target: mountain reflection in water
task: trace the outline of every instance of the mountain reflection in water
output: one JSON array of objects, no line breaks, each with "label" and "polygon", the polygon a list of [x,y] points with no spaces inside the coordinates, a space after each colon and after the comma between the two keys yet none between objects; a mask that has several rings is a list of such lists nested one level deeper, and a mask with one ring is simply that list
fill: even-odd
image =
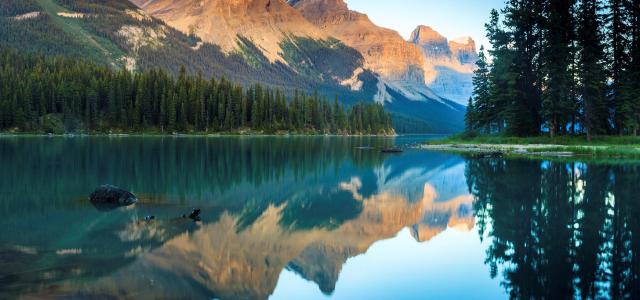
[{"label": "mountain reflection in water", "polygon": [[[432,152],[408,151],[401,155],[388,155],[361,147],[389,148],[395,140],[383,138],[286,137],[244,138],[4,138],[0,139],[0,187],[3,196],[0,211],[0,226],[6,230],[0,237],[0,298],[30,297],[63,298],[179,298],[264,299],[291,288],[295,282],[282,276],[291,273],[315,285],[322,295],[348,299],[340,289],[367,290],[382,299],[386,289],[403,298],[425,298],[424,287],[435,287],[424,279],[435,274],[457,276],[467,285],[484,286],[466,296],[527,298],[628,297],[638,296],[638,209],[636,189],[639,167],[598,164],[574,164],[492,159],[470,159]],[[468,264],[462,270],[428,269],[412,274],[400,272],[415,266],[398,265],[388,270],[389,282],[410,281],[412,288],[397,292],[392,286],[366,287],[367,269],[375,269],[375,264],[359,268],[360,281],[342,277],[346,267],[360,265],[357,260],[383,265],[384,261],[366,258],[376,256],[375,244],[398,250],[408,247],[403,232],[417,244],[441,247],[446,255],[435,260],[468,260],[448,254],[466,250],[479,264]],[[92,189],[103,183],[112,183],[128,189],[140,196],[140,204],[107,212],[99,212],[85,199]],[[199,224],[177,217],[195,207],[201,207],[203,220]],[[465,242],[455,241],[445,232],[458,232]],[[156,215],[156,221],[144,222],[145,215]],[[453,297],[456,291],[450,290],[439,298]],[[420,253],[412,260],[425,264]]]}]

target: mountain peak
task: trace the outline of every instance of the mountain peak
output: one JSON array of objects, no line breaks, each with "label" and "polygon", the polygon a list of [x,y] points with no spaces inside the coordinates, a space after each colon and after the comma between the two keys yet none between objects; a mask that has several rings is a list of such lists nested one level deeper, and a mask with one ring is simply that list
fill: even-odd
[{"label": "mountain peak", "polygon": [[348,9],[347,3],[343,0],[287,0],[287,1],[290,5],[295,6],[299,4],[310,5],[324,5],[327,9],[331,10],[342,9]]},{"label": "mountain peak", "polygon": [[477,59],[477,53],[476,44],[474,40],[470,37],[462,37],[453,40],[449,42],[449,47],[453,55],[459,60],[461,64],[465,64],[474,65]]},{"label": "mountain peak", "polygon": [[420,44],[437,43],[446,43],[447,39],[442,35],[438,32],[433,29],[432,27],[424,25],[419,25],[412,33],[410,38],[410,42],[420,45]]},{"label": "mountain peak", "polygon": [[232,52],[239,47],[238,36],[245,37],[253,42],[271,62],[279,61],[285,62],[281,55],[282,51],[280,43],[284,38],[290,35],[318,39],[324,39],[328,37],[310,23],[290,5],[296,1],[274,0],[208,0],[204,1],[186,0],[131,0],[147,12],[186,34],[195,34],[205,42],[218,45],[224,52]]},{"label": "mountain peak", "polygon": [[461,45],[475,45],[475,42],[472,37],[467,36],[463,36],[465,37],[460,37],[452,40],[451,43],[455,43]]}]

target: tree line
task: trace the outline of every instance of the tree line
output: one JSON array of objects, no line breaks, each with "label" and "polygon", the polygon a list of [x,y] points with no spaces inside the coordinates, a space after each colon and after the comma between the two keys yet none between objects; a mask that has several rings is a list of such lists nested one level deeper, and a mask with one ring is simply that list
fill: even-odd
[{"label": "tree line", "polygon": [[490,20],[486,25],[487,35],[493,48],[489,50],[490,60],[482,47],[473,80],[474,86],[473,98],[469,99],[466,121],[467,131],[484,134],[500,133],[510,135],[529,136],[547,133],[552,136],[574,134],[586,134],[590,140],[593,135],[614,134],[640,134],[640,0],[508,0],[500,13],[496,10],[492,10]]},{"label": "tree line", "polygon": [[264,132],[286,131],[291,132],[349,134],[387,134],[393,132],[390,115],[386,113],[381,105],[369,103],[358,103],[346,109],[337,99],[330,101],[316,93],[310,95],[297,91],[287,95],[282,91],[257,84],[245,87],[223,79],[206,79],[201,75],[187,75],[183,67],[175,78],[160,68],[134,73],[124,69],[116,70],[90,62],[60,57],[21,54],[14,50],[1,50],[0,55],[0,131],[50,132],[129,132],[133,131],[186,132],[223,132],[245,130]]}]

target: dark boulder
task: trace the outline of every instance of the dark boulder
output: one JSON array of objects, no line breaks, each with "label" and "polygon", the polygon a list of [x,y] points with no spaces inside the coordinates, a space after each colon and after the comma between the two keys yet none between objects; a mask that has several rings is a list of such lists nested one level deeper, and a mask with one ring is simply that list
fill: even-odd
[{"label": "dark boulder", "polygon": [[199,221],[201,220],[200,216],[201,210],[202,209],[196,208],[192,210],[192,212],[188,215],[183,215],[183,218],[187,218],[191,219],[195,221]]},{"label": "dark boulder", "polygon": [[111,210],[123,206],[128,206],[139,202],[136,196],[130,192],[120,188],[110,185],[102,185],[95,190],[90,196],[90,200],[93,205],[100,210]]}]

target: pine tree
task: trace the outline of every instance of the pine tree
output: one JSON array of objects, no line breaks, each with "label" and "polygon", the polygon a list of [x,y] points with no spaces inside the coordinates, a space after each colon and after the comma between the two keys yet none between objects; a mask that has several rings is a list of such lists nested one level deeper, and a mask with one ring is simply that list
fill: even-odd
[{"label": "pine tree", "polygon": [[575,0],[569,0],[557,1],[549,0],[547,3],[545,26],[545,33],[542,68],[545,75],[544,86],[542,112],[545,123],[549,130],[551,136],[554,137],[558,132],[563,133],[571,119],[571,115],[574,109],[573,100],[571,92],[573,81],[571,70],[571,66],[573,58],[572,45],[575,38],[572,28],[574,28],[573,8],[575,4]]},{"label": "pine tree", "polygon": [[511,99],[511,103],[507,110],[507,121],[509,133],[517,135],[535,135],[540,132],[541,118],[541,82],[542,78],[540,70],[541,66],[540,58],[542,39],[544,0],[509,0],[504,10],[505,14],[505,24],[509,30],[510,40],[509,47],[515,52],[511,60],[514,68],[515,78],[515,97]]},{"label": "pine tree", "polygon": [[516,53],[510,48],[511,41],[510,34],[503,29],[500,25],[500,17],[498,11],[494,9],[491,12],[491,17],[490,21],[486,26],[487,35],[494,48],[489,52],[493,58],[492,65],[490,69],[489,78],[490,95],[488,103],[488,112],[487,117],[490,118],[485,126],[495,123],[497,132],[503,132],[510,118],[511,110],[517,96],[515,86],[518,75],[515,71],[513,61]]},{"label": "pine tree", "polygon": [[628,37],[628,15],[625,10],[625,3],[629,0],[607,0],[607,44],[609,45],[610,59],[610,76],[611,78],[610,89],[608,97],[611,104],[612,111],[614,112],[613,118],[615,129],[619,134],[624,134],[624,124],[625,114],[629,113],[627,110],[626,97],[621,97],[622,77],[624,70],[628,63],[627,51]]},{"label": "pine tree", "polygon": [[597,0],[582,0],[579,7],[577,40],[579,48],[579,72],[580,94],[583,104],[583,124],[587,133],[588,140],[591,140],[594,135],[606,133],[608,128],[608,109],[606,99],[606,73],[604,69],[604,47],[602,43],[602,21],[599,13],[601,10],[601,1]]},{"label": "pine tree", "polygon": [[477,127],[477,119],[476,121],[477,112],[473,102],[473,98],[471,96],[468,100],[468,102],[465,117],[465,126],[466,132],[470,133],[475,131]]},{"label": "pine tree", "polygon": [[473,83],[474,88],[473,93],[473,99],[469,99],[470,106],[467,109],[467,113],[471,113],[474,115],[469,118],[473,120],[472,129],[480,129],[487,133],[491,133],[491,124],[497,120],[497,115],[491,103],[490,82],[490,74],[489,65],[485,53],[484,46],[480,46],[479,60],[476,62],[477,68],[474,72]]},{"label": "pine tree", "polygon": [[624,98],[623,105],[618,108],[623,112],[622,121],[627,131],[636,135],[640,134],[640,0],[627,0],[625,10],[628,16],[629,24],[628,33],[629,31],[629,60],[628,67],[624,74],[622,97]]}]

